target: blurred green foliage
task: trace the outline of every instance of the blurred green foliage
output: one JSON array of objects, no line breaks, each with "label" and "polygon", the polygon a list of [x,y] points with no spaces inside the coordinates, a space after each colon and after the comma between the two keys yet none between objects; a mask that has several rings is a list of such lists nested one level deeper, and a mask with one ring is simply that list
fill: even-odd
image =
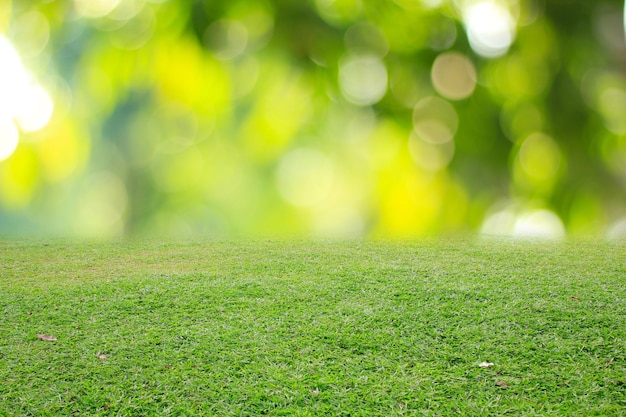
[{"label": "blurred green foliage", "polygon": [[146,234],[361,236],[404,237],[471,231],[493,234],[558,236],[591,233],[626,236],[626,58],[621,1],[531,0],[246,0],[218,1],[144,0],[3,1],[0,5],[0,233],[44,233],[107,236]]}]

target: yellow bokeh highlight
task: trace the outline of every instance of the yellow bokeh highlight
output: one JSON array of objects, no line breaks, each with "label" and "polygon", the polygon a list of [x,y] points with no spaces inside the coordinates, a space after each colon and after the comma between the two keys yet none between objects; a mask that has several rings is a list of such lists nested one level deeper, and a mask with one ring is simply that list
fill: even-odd
[{"label": "yellow bokeh highlight", "polygon": [[470,199],[462,183],[451,179],[447,179],[443,187],[444,199],[440,212],[440,224],[442,229],[450,231],[461,229],[465,227],[469,209]]},{"label": "yellow bokeh highlight", "polygon": [[104,71],[111,81],[111,86],[114,91],[122,92],[128,89],[132,84],[134,75],[138,69],[135,60],[136,54],[116,48],[106,48],[101,53],[105,54],[101,57],[93,57],[102,63],[100,67]]},{"label": "yellow bokeh highlight", "polygon": [[89,156],[90,144],[90,138],[86,132],[79,130],[78,126],[67,119],[52,124],[42,131],[39,139],[34,146],[38,154],[43,176],[48,182],[59,182],[65,180],[73,174],[82,171],[86,164]]},{"label": "yellow bokeh highlight", "polygon": [[434,226],[440,210],[442,201],[441,190],[437,183],[425,177],[416,169],[408,169],[401,171],[391,171],[380,177],[379,186],[379,216],[377,228],[380,235],[394,237],[421,236],[434,232]]},{"label": "yellow bokeh highlight", "polygon": [[6,33],[8,29],[11,20],[12,8],[12,0],[5,1],[0,2],[0,33]]},{"label": "yellow bokeh highlight", "polygon": [[379,123],[363,145],[364,155],[370,166],[374,171],[383,170],[394,163],[398,158],[399,153],[405,144],[407,135],[406,130],[402,128],[395,123],[389,120],[384,120]]},{"label": "yellow bokeh highlight", "polygon": [[214,59],[206,56],[200,46],[193,40],[183,36],[175,42],[161,41],[154,50],[156,65],[156,77],[160,92],[166,99],[180,102],[197,111],[210,116],[216,116],[222,113],[229,107],[230,99],[230,78],[224,67]]},{"label": "yellow bokeh highlight", "polygon": [[[412,236],[423,236],[435,232],[438,226],[439,218],[444,199],[446,183],[441,177],[420,170],[414,163],[408,151],[408,147],[402,146],[394,154],[385,160],[377,175],[375,197],[377,204],[377,215],[373,233],[382,237],[400,238]],[[394,140],[392,133],[398,135],[397,140],[405,144],[410,133],[387,121],[387,136],[390,140]]]},{"label": "yellow bokeh highlight", "polygon": [[332,161],[323,153],[314,149],[299,148],[291,151],[283,157],[277,169],[276,178],[277,187],[283,199],[293,205],[299,207],[313,207],[324,203],[332,189],[335,175]]},{"label": "yellow bokeh highlight", "polygon": [[288,144],[310,118],[312,110],[312,92],[303,76],[290,70],[282,64],[275,64],[261,71],[269,70],[270,78],[258,81],[259,97],[241,132],[242,139],[246,151],[252,159],[261,160],[272,160],[278,157],[286,148]]},{"label": "yellow bokeh highlight", "polygon": [[18,210],[25,209],[31,201],[39,184],[39,162],[35,152],[29,145],[21,144],[15,151],[11,157],[0,164],[0,204],[5,208],[9,210]]},{"label": "yellow bokeh highlight", "polygon": [[513,163],[513,178],[516,185],[532,193],[537,193],[541,195],[547,195],[552,191],[558,180],[564,167],[564,159],[558,146],[551,137],[542,133],[533,133],[521,142]]},{"label": "yellow bokeh highlight", "polygon": [[[312,213],[312,235],[322,237],[327,236],[343,238],[348,238],[362,236],[366,233],[372,194],[370,181],[365,179],[369,176],[369,172],[362,167],[344,163],[336,163],[334,167],[334,180],[328,196],[324,199],[323,203],[314,209]],[[335,161],[340,160],[335,157]]]}]

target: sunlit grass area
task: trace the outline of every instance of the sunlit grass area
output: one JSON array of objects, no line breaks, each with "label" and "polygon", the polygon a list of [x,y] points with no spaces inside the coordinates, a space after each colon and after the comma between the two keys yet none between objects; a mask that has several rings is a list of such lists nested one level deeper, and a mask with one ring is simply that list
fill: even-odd
[{"label": "sunlit grass area", "polygon": [[341,415],[364,416],[414,415],[451,416],[623,415],[626,404],[626,249],[623,243],[494,240],[382,241],[237,241],[223,242],[30,240],[0,241],[0,415],[162,415]]}]

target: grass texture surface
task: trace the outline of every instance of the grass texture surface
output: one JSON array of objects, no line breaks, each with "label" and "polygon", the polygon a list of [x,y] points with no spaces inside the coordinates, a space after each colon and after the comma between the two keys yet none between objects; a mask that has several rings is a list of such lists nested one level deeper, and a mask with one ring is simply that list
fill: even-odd
[{"label": "grass texture surface", "polygon": [[428,416],[613,416],[626,415],[626,245],[591,240],[574,242],[524,242],[507,240],[369,241],[242,241],[216,242],[139,240],[106,242],[66,240],[0,239],[0,416],[260,416],[384,416],[405,415]]}]

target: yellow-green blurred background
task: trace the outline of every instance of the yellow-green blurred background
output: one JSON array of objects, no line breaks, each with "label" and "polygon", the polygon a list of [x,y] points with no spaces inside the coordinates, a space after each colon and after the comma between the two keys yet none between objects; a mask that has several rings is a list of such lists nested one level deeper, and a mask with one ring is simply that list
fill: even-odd
[{"label": "yellow-green blurred background", "polygon": [[468,232],[521,236],[601,235],[611,237],[626,236],[626,51],[621,1],[521,0],[0,0],[0,235],[27,234],[106,236],[132,235],[406,237]]}]

